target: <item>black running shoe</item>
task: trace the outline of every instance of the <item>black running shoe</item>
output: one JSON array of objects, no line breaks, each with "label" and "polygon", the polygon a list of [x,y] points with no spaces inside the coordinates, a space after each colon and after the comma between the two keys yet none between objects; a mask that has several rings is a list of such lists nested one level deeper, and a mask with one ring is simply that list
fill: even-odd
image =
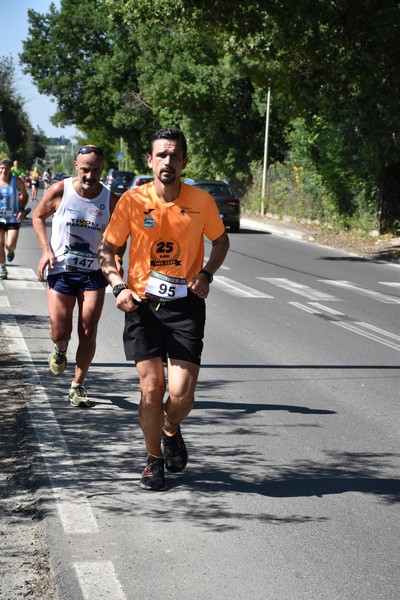
[{"label": "black running shoe", "polygon": [[165,491],[167,487],[164,476],[164,458],[157,458],[149,456],[147,460],[147,465],[143,472],[139,483],[140,487],[147,490],[156,491]]},{"label": "black running shoe", "polygon": [[165,464],[167,470],[174,473],[180,472],[184,470],[188,461],[188,453],[180,429],[179,425],[176,433],[172,436],[168,436],[163,431],[163,440]]}]

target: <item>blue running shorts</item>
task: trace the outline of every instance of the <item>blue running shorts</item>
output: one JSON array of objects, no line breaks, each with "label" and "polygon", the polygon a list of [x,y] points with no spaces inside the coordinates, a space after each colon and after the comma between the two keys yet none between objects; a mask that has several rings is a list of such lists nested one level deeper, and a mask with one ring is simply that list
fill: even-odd
[{"label": "blue running shorts", "polygon": [[68,295],[77,296],[80,290],[91,291],[104,288],[108,285],[108,283],[101,270],[87,272],[59,273],[47,276],[47,283],[50,288],[60,293]]}]

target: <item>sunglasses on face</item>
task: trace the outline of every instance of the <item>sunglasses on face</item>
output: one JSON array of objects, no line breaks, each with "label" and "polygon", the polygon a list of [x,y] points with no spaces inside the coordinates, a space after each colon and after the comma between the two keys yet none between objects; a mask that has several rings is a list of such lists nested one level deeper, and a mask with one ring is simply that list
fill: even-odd
[{"label": "sunglasses on face", "polygon": [[80,154],[85,155],[89,154],[93,152],[95,154],[99,156],[103,156],[102,150],[99,147],[86,145],[81,147],[78,152],[78,156]]}]

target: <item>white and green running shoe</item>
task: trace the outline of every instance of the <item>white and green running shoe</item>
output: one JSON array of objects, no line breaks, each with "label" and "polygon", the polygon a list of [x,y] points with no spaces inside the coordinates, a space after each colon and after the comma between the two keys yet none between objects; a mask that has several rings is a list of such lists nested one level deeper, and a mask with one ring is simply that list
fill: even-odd
[{"label": "white and green running shoe", "polygon": [[69,396],[70,402],[72,406],[77,407],[81,405],[87,406],[87,407],[91,405],[90,399],[88,397],[85,389],[83,385],[79,384],[73,384],[69,391]]},{"label": "white and green running shoe", "polygon": [[59,350],[55,344],[53,350],[49,356],[49,366],[51,371],[54,375],[59,376],[63,373],[66,367],[67,363],[67,359],[66,355],[67,349],[63,351]]}]

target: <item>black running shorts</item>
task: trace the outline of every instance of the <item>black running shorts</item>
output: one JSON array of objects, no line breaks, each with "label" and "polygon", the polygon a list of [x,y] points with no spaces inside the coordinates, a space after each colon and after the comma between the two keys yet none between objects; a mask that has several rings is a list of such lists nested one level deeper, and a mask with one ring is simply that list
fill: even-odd
[{"label": "black running shorts", "polygon": [[21,225],[21,223],[19,222],[0,222],[0,230],[8,231],[11,230],[16,230],[20,229]]},{"label": "black running shorts", "polygon": [[137,310],[125,314],[125,326],[123,338],[126,358],[135,362],[160,356],[164,359],[168,358],[187,361],[200,365],[203,342],[206,312],[204,300],[200,298],[188,290],[188,296],[185,298],[163,303],[145,300],[139,305]]}]

